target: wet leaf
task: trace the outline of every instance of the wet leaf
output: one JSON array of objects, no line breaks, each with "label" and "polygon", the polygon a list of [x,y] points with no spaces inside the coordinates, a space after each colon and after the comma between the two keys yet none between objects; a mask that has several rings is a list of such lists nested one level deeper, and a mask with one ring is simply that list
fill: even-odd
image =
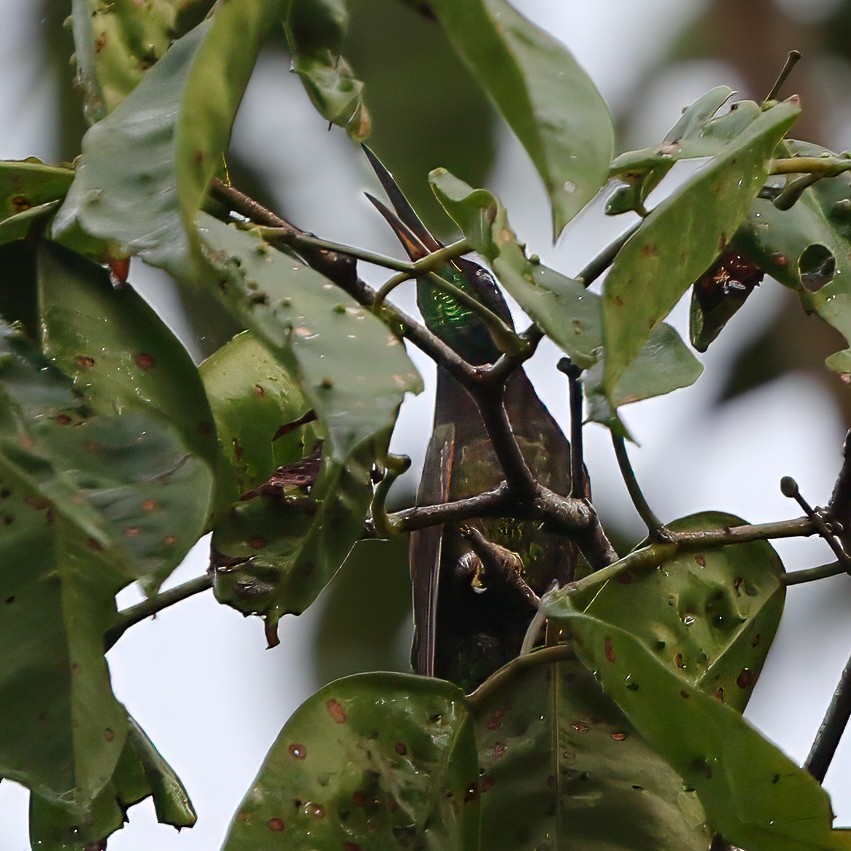
[{"label": "wet leaf", "polygon": [[91,123],[98,121],[114,110],[138,83],[150,67],[161,58],[173,40],[186,31],[185,21],[202,15],[214,5],[213,0],[147,0],[143,3],[133,0],[72,0],[72,19],[78,87],[82,93],[86,118]]},{"label": "wet leaf", "polygon": [[294,364],[304,395],[316,413],[327,437],[326,455],[341,464],[358,445],[392,428],[398,408],[406,392],[418,393],[423,385],[400,342],[378,318],[359,306],[317,272],[276,251],[249,232],[241,231],[202,214],[200,235],[205,244],[210,262],[217,271],[222,299],[240,323],[246,325],[286,366]]},{"label": "wet leaf", "polygon": [[[735,235],[734,247],[769,275],[797,292],[805,311],[816,313],[851,341],[851,217],[851,177],[846,173],[834,178],[822,180],[806,190],[790,209],[780,211],[770,200],[756,199],[748,218]],[[790,139],[784,152],[790,155],[819,156],[827,152],[824,148]],[[843,374],[851,374],[851,350],[846,349],[828,357],[827,366]]]},{"label": "wet leaf", "polygon": [[609,403],[602,388],[603,348],[601,297],[585,289],[582,282],[565,276],[526,255],[509,224],[504,207],[496,197],[485,190],[475,190],[441,168],[430,173],[430,182],[441,203],[462,229],[473,247],[487,259],[500,283],[543,330],[578,366],[589,371],[585,379],[585,392],[589,402],[589,418],[622,431],[615,413],[617,406],[664,394],[693,383],[703,371],[674,329],[663,323],[656,327],[619,382]]},{"label": "wet leaf", "polygon": [[651,851],[662,848],[705,851],[712,840],[695,794],[685,790],[678,774],[649,746],[581,663],[574,659],[553,664],[536,663],[534,654],[511,663],[471,696],[480,766],[481,838],[479,847],[488,851],[530,851],[550,847],[570,851]]},{"label": "wet leaf", "polygon": [[[602,685],[652,747],[672,765],[690,788],[695,789],[711,824],[729,842],[752,851],[790,851],[851,848],[851,832],[831,830],[832,816],[829,798],[818,782],[751,727],[737,711],[708,695],[661,662],[642,641],[625,630],[602,619],[577,611],[563,614],[560,621],[568,631],[585,666],[596,671]],[[632,682],[641,683],[638,691],[629,688]]]},{"label": "wet leaf", "polygon": [[127,253],[137,254],[153,265],[162,266],[181,280],[198,280],[205,271],[194,250],[194,220],[209,181],[219,167],[238,106],[264,37],[278,18],[285,0],[245,0],[239,3],[219,3],[214,14],[176,42],[110,115],[90,128],[83,141],[83,153],[73,185],[53,224],[57,239],[79,227],[92,236],[117,242]]},{"label": "wet leaf", "polygon": [[213,467],[218,457],[214,423],[198,372],[188,353],[161,319],[129,285],[114,288],[106,270],[57,245],[44,242],[39,246],[37,256],[42,351],[72,380],[86,399],[90,412],[108,418],[134,410],[163,422],[154,432],[164,432],[169,423],[168,438],[176,444],[175,471],[159,471],[162,476],[183,480],[175,496],[152,480],[146,497],[120,511],[136,518],[131,525],[138,533],[120,538],[145,564],[146,585],[152,591],[179,563],[204,530],[214,491]]},{"label": "wet leaf", "polygon": [[144,732],[132,718],[128,716],[129,731],[113,777],[93,803],[89,813],[75,814],[35,794],[30,795],[30,845],[43,851],[87,851],[124,826],[129,808],[148,797],[153,797],[158,821],[179,828],[192,827],[196,820],[195,812],[184,788],[172,769],[162,758]]},{"label": "wet leaf", "polygon": [[613,215],[634,211],[646,216],[644,202],[679,160],[717,156],[726,144],[736,138],[760,115],[761,109],[754,101],[740,101],[733,104],[728,112],[712,118],[733,93],[729,87],[719,86],[709,91],[688,107],[660,144],[655,147],[626,152],[615,159],[609,174],[623,183],[607,200],[606,214]]},{"label": "wet leaf", "polygon": [[[589,580],[587,589],[580,584],[572,594],[559,592],[547,599],[547,612],[558,621],[564,612],[579,610],[630,631],[665,666],[707,694],[741,712],[749,700],[779,624],[785,599],[784,568],[772,546],[763,540],[722,547],[686,551],[660,565],[646,564],[617,574],[601,587],[599,576]],[[680,532],[732,527],[743,524],[741,518],[718,512],[702,512],[668,523],[669,530]],[[631,683],[633,690],[641,685],[637,678]]]},{"label": "wet leaf", "polygon": [[400,674],[362,674],[331,683],[305,702],[285,725],[233,821],[224,846],[225,851],[263,851],[274,846],[324,849],[413,847],[426,849],[475,848],[478,829],[477,765],[474,735],[461,689],[443,681]]},{"label": "wet leaf", "polygon": [[363,98],[363,83],[355,77],[351,67],[341,53],[349,24],[346,0],[290,0],[284,24],[292,59],[293,70],[298,73],[307,92],[320,114],[329,121],[344,128],[354,140],[365,140],[370,134],[370,120]]},{"label": "wet leaf", "polygon": [[670,311],[689,286],[706,270],[729,243],[767,177],[769,160],[777,144],[800,112],[796,102],[783,102],[765,111],[722,149],[721,153],[656,207],[618,254],[604,284],[603,300],[604,340],[606,351],[604,385],[611,400],[621,377],[648,338],[652,330]]},{"label": "wet leaf", "polygon": [[611,117],[603,99],[591,80],[564,46],[522,16],[504,0],[476,0],[460,3],[455,0],[435,0],[430,5],[458,53],[467,61],[477,79],[490,96],[527,151],[544,183],[550,198],[554,236],[558,236],[565,226],[596,193],[605,181],[613,150],[613,131]]}]

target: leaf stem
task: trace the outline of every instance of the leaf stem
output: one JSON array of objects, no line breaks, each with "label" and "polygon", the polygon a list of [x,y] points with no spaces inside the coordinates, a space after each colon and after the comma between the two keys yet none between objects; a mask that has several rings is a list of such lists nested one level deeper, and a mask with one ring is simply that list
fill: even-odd
[{"label": "leaf stem", "polygon": [[634,224],[604,249],[581,270],[576,277],[581,281],[583,285],[587,288],[611,266],[619,252],[627,242],[643,224],[643,220]]},{"label": "leaf stem", "polygon": [[851,716],[851,657],[844,668],[828,709],[817,733],[810,752],[804,764],[804,768],[821,783],[822,783]]},{"label": "leaf stem", "polygon": [[764,103],[777,99],[780,91],[783,85],[800,59],[802,55],[800,51],[794,49],[789,51],[784,65],[771,89],[765,99]]},{"label": "leaf stem", "polygon": [[213,584],[213,578],[211,574],[207,573],[202,575],[119,612],[116,620],[106,632],[104,638],[105,652],[112,648],[129,628],[167,608],[188,598],[211,588]]},{"label": "leaf stem", "polygon": [[615,454],[620,471],[630,497],[637,512],[646,526],[651,537],[660,540],[667,539],[667,531],[650,507],[640,487],[628,456],[623,437],[611,430],[611,437]]},{"label": "leaf stem", "polygon": [[835,157],[811,157],[801,156],[776,159],[771,161],[768,174],[807,174],[818,175],[822,177],[834,177],[844,172],[851,170],[851,158],[841,156]]},{"label": "leaf stem", "polygon": [[782,584],[789,586],[818,580],[847,573],[846,569],[839,560],[830,563],[806,569],[798,570],[788,573],[783,574],[781,578]]}]

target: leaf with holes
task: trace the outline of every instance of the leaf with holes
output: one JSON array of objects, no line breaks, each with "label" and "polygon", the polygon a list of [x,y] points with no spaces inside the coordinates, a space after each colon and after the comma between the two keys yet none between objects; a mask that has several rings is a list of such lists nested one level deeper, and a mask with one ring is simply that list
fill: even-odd
[{"label": "leaf with holes", "polygon": [[729,842],[752,851],[790,851],[851,848],[851,832],[831,829],[832,815],[829,798],[818,782],[751,727],[736,710],[709,696],[664,663],[642,641],[617,625],[578,611],[563,613],[559,622],[567,630],[584,665],[596,673],[604,689],[653,748],[671,764],[689,788],[694,788],[705,810],[709,824]]},{"label": "leaf with holes", "polygon": [[800,108],[794,102],[783,102],[766,110],[741,133],[724,147],[719,155],[657,206],[619,252],[604,284],[603,299],[604,344],[606,351],[604,382],[607,395],[611,399],[621,377],[649,337],[652,330],[670,311],[679,299],[698,277],[706,271],[733,236],[767,177],[769,160],[779,141],[797,117]]},{"label": "leaf with holes", "polygon": [[284,23],[284,27],[292,57],[292,68],[299,76],[315,107],[325,119],[344,128],[354,140],[364,140],[370,133],[370,120],[363,98],[363,83],[355,77],[351,67],[341,53],[349,24],[346,0],[291,0]]},{"label": "leaf with holes", "polygon": [[[578,585],[573,592],[558,591],[546,599],[547,615],[558,621],[562,613],[580,610],[630,631],[650,649],[661,663],[709,695],[743,712],[762,668],[778,626],[785,601],[784,568],[772,546],[764,540],[721,547],[686,551],[662,564],[649,564],[623,571],[608,569],[616,574],[601,585],[600,574]],[[667,527],[675,533],[734,527],[743,523],[740,517],[718,512],[702,512],[672,522]]]},{"label": "leaf with holes", "polygon": [[150,67],[159,60],[176,37],[186,31],[189,21],[200,19],[213,5],[213,0],[148,0],[144,4],[134,0],[73,0],[71,18],[74,39],[78,86],[82,92],[85,114],[90,124],[98,121],[114,110],[138,83]]},{"label": "leaf with holes", "polygon": [[[734,247],[773,278],[797,292],[805,310],[817,314],[851,342],[851,197],[851,175],[844,173],[834,178],[821,180],[803,193],[790,209],[780,210],[770,200],[756,199],[748,218],[735,235]],[[851,374],[851,348],[830,355],[826,362],[830,368],[846,375]],[[822,156],[826,150],[813,144],[789,140],[786,153],[802,156]],[[789,175],[786,185],[799,175]]]},{"label": "leaf with holes", "polygon": [[179,828],[192,827],[197,818],[185,789],[169,765],[164,761],[144,732],[132,718],[128,716],[129,730],[125,744],[112,778],[93,803],[90,810],[84,814],[74,813],[35,794],[31,794],[29,820],[31,845],[43,851],[65,851],[92,848],[105,841],[108,836],[122,828],[127,820],[127,812],[130,807],[149,797],[153,798],[158,822]]},{"label": "leaf with holes", "polygon": [[605,102],[589,77],[563,45],[521,15],[504,0],[476,0],[460,3],[455,0],[432,0],[430,5],[456,50],[467,62],[481,85],[488,93],[528,153],[545,185],[550,199],[554,236],[558,236],[565,226],[594,195],[605,182],[613,151],[613,130],[611,117]]},{"label": "leaf with holes", "polygon": [[581,281],[566,277],[536,260],[527,257],[509,224],[506,212],[499,199],[485,190],[474,190],[442,168],[430,173],[430,183],[442,205],[461,228],[473,247],[486,258],[500,283],[550,338],[581,368],[589,370],[584,385],[589,404],[589,418],[620,431],[624,430],[615,413],[617,406],[664,394],[693,383],[701,374],[702,368],[673,328],[663,323],[656,327],[617,385],[610,403],[602,389],[603,347],[601,296],[586,290]]},{"label": "leaf with holes", "polygon": [[675,848],[679,851],[706,851],[712,839],[695,793],[684,790],[681,778],[636,731],[588,670],[575,659],[546,665],[537,652],[507,665],[468,699],[475,721],[480,770],[481,828],[480,848],[490,851],[528,851],[548,847],[571,851],[654,851],[661,848]]},{"label": "leaf with holes", "polygon": [[195,252],[194,220],[210,179],[218,169],[243,92],[266,34],[279,17],[286,0],[244,0],[238,3],[218,3],[214,14],[176,42],[111,114],[90,128],[83,141],[83,154],[71,189],[53,224],[58,240],[78,228],[97,238],[115,241],[128,253],[137,254],[151,264],[164,267],[181,280],[196,280],[204,274]]},{"label": "leaf with holes", "polygon": [[224,851],[263,851],[274,846],[324,849],[417,847],[425,849],[476,848],[478,829],[477,766],[474,736],[462,690],[444,681],[408,675],[373,673],[344,678],[324,687],[301,706],[283,728],[232,823]]}]

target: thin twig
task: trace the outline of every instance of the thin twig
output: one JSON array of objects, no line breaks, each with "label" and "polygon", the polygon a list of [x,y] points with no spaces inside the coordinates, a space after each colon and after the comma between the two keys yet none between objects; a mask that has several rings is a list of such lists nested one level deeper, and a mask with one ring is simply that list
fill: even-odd
[{"label": "thin twig", "polygon": [[800,492],[797,482],[791,476],[784,476],[781,480],[781,492],[787,497],[795,500],[810,520],[814,528],[830,547],[839,561],[844,563],[847,571],[851,572],[851,561],[827,524],[823,516],[809,504]]},{"label": "thin twig", "polygon": [[611,436],[616,457],[621,474],[631,499],[637,512],[647,527],[651,537],[658,539],[667,538],[667,531],[662,523],[651,509],[642,492],[630,462],[623,437],[612,431]]},{"label": "thin twig", "polygon": [[479,517],[510,516],[512,508],[508,485],[504,482],[495,489],[478,494],[472,497],[435,505],[419,506],[390,513],[387,517],[387,521],[393,529],[401,533],[414,531],[447,523],[459,522]]},{"label": "thin twig", "polygon": [[191,580],[119,612],[117,620],[106,632],[104,638],[105,652],[112,648],[115,644],[129,628],[167,608],[188,598],[211,588],[213,583],[213,576],[208,573]]},{"label": "thin twig", "polygon": [[848,573],[842,562],[836,561],[830,563],[810,568],[784,573],[781,577],[781,583],[787,586],[805,583]]},{"label": "thin twig", "polygon": [[640,221],[629,228],[609,245],[596,257],[590,261],[582,271],[576,276],[583,284],[587,288],[612,265],[616,256],[625,244],[642,225],[644,221]]},{"label": "thin twig", "polygon": [[803,767],[822,784],[851,715],[851,657],[844,668],[830,704],[818,731],[810,752]]},{"label": "thin twig", "polygon": [[569,409],[571,436],[570,444],[571,448],[570,468],[571,478],[571,496],[578,497],[586,497],[587,480],[584,462],[583,435],[583,396],[580,381],[582,369],[573,363],[569,358],[565,357],[558,362],[557,369],[567,376],[569,391]]},{"label": "thin twig", "polygon": [[802,54],[798,50],[794,49],[789,51],[785,62],[774,84],[766,97],[765,102],[775,100],[779,95],[780,90],[798,61],[801,59]]}]

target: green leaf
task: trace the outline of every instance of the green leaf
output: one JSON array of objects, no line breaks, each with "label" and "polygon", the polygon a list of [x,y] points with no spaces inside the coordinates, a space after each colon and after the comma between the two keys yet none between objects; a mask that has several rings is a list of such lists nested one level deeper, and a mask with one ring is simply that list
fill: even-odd
[{"label": "green leaf", "polygon": [[618,383],[610,404],[602,390],[603,340],[600,296],[587,290],[581,281],[569,278],[526,256],[509,224],[505,210],[498,198],[485,190],[475,190],[441,168],[430,173],[430,183],[443,206],[464,232],[473,247],[486,258],[500,283],[543,330],[578,366],[589,371],[585,379],[585,391],[590,404],[588,418],[620,429],[613,407],[664,394],[694,383],[703,369],[674,330],[663,323],[656,328]]},{"label": "green leaf", "polygon": [[230,504],[241,495],[262,486],[277,468],[300,460],[311,450],[316,438],[311,434],[306,441],[303,431],[297,429],[279,436],[280,428],[299,419],[310,410],[295,375],[249,332],[242,332],[202,363],[200,370],[215,422],[223,463],[229,471],[233,486],[230,490]]},{"label": "green leaf", "polygon": [[[152,422],[154,430],[173,443],[175,470],[160,473],[182,483],[171,489],[152,481],[144,498],[135,486],[132,493],[140,502],[121,508],[118,515],[136,518],[131,527],[139,531],[128,538],[125,527],[120,532],[126,548],[140,559],[148,588],[152,589],[176,567],[204,530],[214,494],[213,466],[219,457],[213,419],[198,372],[188,353],[161,319],[128,284],[116,289],[104,269],[61,247],[45,242],[38,247],[37,256],[42,351],[72,380],[85,397],[91,412],[109,418],[134,409]],[[138,486],[144,481],[144,467],[136,472]],[[112,471],[107,470],[100,476],[107,479]]]},{"label": "green leaf", "polygon": [[215,14],[179,39],[112,113],[89,130],[83,141],[83,152],[71,190],[53,225],[56,239],[78,226],[92,236],[117,242],[128,253],[137,254],[151,264],[164,267],[181,280],[197,280],[204,272],[195,253],[194,220],[208,183],[219,166],[230,135],[232,123],[260,47],[286,0],[246,0],[217,4]]},{"label": "green leaf", "polygon": [[605,182],[613,150],[613,131],[611,117],[603,99],[591,80],[563,45],[522,16],[504,0],[435,0],[430,5],[457,51],[468,63],[482,86],[488,93],[528,153],[544,183],[550,198],[554,236],[558,236],[565,226],[594,195]]},{"label": "green leaf", "polygon": [[405,674],[361,674],[331,683],[305,702],[285,725],[233,821],[224,846],[225,851],[265,851],[272,846],[324,849],[358,848],[373,849],[419,848],[436,850],[477,848],[478,803],[475,791],[477,765],[474,735],[461,689],[446,682]]},{"label": "green leaf", "polygon": [[[643,215],[645,211],[644,204],[648,196],[662,181],[677,160],[700,156],[714,156],[730,137],[719,140],[717,134],[711,139],[712,128],[730,123],[729,116],[723,116],[715,121],[706,134],[707,124],[715,113],[726,103],[734,91],[726,86],[716,86],[684,110],[679,120],[666,134],[659,146],[638,151],[628,151],[615,159],[609,172],[610,176],[617,176],[625,185],[619,187],[606,202],[606,215],[611,216],[633,211]],[[736,116],[737,121],[741,118],[741,114]],[[735,104],[739,109],[743,104]]]},{"label": "green leaf", "polygon": [[604,384],[610,400],[622,375],[648,339],[653,328],[666,316],[686,290],[710,266],[732,237],[767,177],[769,160],[777,144],[800,112],[796,102],[783,102],[765,111],[740,134],[724,147],[721,153],[649,214],[643,225],[621,249],[605,282],[603,297],[604,340],[606,351]]},{"label": "green leaf", "polygon": [[98,121],[114,110],[138,83],[150,67],[162,57],[175,37],[185,32],[186,15],[198,16],[213,7],[213,0],[147,0],[143,3],[133,0],[72,0],[72,18],[78,86],[83,95],[85,115],[90,123]]},{"label": "green leaf", "polygon": [[683,851],[706,851],[712,838],[696,795],[685,790],[678,774],[644,741],[612,700],[605,695],[591,673],[575,659],[546,665],[533,654],[510,663],[468,699],[474,713],[480,766],[481,832],[480,848],[490,851],[532,851],[543,848],[557,848],[563,851],[654,851],[661,848]]},{"label": "green leaf", "polygon": [[815,780],[751,727],[737,711],[704,693],[660,661],[642,641],[625,630],[596,617],[576,611],[562,614],[561,623],[566,627],[585,666],[595,671],[605,691],[613,698],[650,745],[672,765],[690,788],[695,789],[711,825],[729,842],[752,851],[790,851],[851,848],[851,832],[831,830],[832,816],[828,795]]},{"label": "green leaf", "polygon": [[73,170],[61,167],[49,166],[34,158],[19,161],[0,161],[0,244],[22,239],[26,236],[34,222],[52,213],[66,195],[74,176]]},{"label": "green leaf", "polygon": [[133,718],[128,716],[129,729],[127,738],[113,777],[93,803],[89,812],[82,814],[70,812],[64,807],[31,793],[30,801],[30,839],[32,847],[47,851],[87,851],[121,828],[127,820],[127,809],[148,797],[153,797],[158,821],[179,828],[192,827],[197,819],[187,794],[180,781]]},{"label": "green leaf", "polygon": [[398,338],[376,317],[358,305],[318,273],[275,250],[249,232],[241,231],[202,213],[200,233],[211,264],[217,271],[221,296],[238,321],[249,328],[285,365],[295,362],[302,390],[323,426],[328,443],[327,455],[342,463],[358,445],[392,428],[398,408],[406,392],[419,393],[423,384]]},{"label": "green leaf", "polygon": [[[805,191],[797,202],[788,210],[779,210],[770,200],[756,199],[748,218],[734,236],[734,247],[776,280],[796,291],[805,310],[816,313],[844,336],[847,341],[851,341],[851,219],[848,212],[851,207],[851,177],[846,173],[830,179],[824,179]],[[808,279],[801,274],[806,268],[807,251],[811,252],[820,246],[833,262],[832,280],[820,286],[817,279]],[[830,356],[827,360],[828,367],[844,374],[851,374],[851,350],[846,349]],[[825,148],[791,140],[787,144],[790,155],[819,156],[825,153]]]},{"label": "green leaf", "polygon": [[[626,570],[611,569],[614,575],[601,585],[597,575],[579,584],[573,592],[556,592],[547,598],[546,613],[556,620],[577,609],[623,628],[642,641],[661,663],[707,694],[742,712],[748,702],[779,624],[785,599],[784,569],[774,549],[764,540],[728,546],[684,552],[660,564],[646,564]],[[745,522],[740,518],[720,512],[702,512],[668,523],[669,530],[681,532],[734,527]]]},{"label": "green leaf", "polygon": [[355,77],[350,64],[340,55],[348,28],[349,19],[346,0],[290,0],[285,22],[285,31],[292,56],[292,69],[298,73],[307,92],[320,114],[329,121],[343,127],[354,140],[365,140],[370,134],[370,120],[363,98],[363,83]]}]

